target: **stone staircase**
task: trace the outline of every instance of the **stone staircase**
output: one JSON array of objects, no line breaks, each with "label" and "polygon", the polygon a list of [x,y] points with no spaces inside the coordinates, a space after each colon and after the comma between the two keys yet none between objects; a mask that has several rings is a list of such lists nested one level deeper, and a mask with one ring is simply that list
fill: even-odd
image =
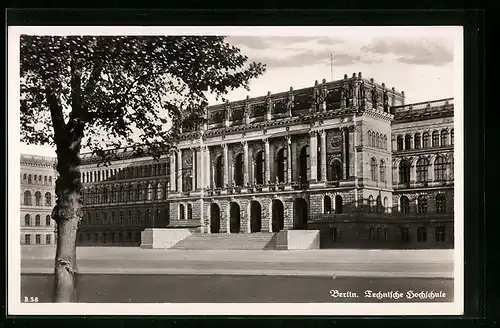
[{"label": "stone staircase", "polygon": [[259,232],[257,233],[239,233],[229,234],[225,233],[207,234],[201,234],[199,233],[193,234],[173,245],[170,249],[197,250],[272,250],[276,249],[276,234],[267,232]]}]

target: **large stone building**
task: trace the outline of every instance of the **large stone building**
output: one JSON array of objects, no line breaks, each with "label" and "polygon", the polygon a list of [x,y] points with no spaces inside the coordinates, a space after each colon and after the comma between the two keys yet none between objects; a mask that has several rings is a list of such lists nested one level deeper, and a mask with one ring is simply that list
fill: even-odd
[{"label": "large stone building", "polygon": [[21,245],[40,245],[55,244],[55,223],[51,218],[51,214],[55,200],[55,185],[56,175],[54,158],[29,155],[21,155],[20,161],[21,175],[21,193],[20,197],[21,201],[21,215],[20,219],[21,229]]},{"label": "large stone building", "polygon": [[157,163],[145,158],[127,158],[127,151],[109,168],[98,168],[90,156],[82,170],[86,191],[87,217],[82,223],[79,239],[82,244],[138,243],[140,231],[146,227],[187,227],[206,234],[269,232],[291,229],[320,229],[322,247],[453,247],[453,101],[449,99],[409,105],[404,104],[405,94],[354,74],[339,81],[316,83],[313,87],[257,97],[209,107],[206,112],[207,124],[186,128],[177,145],[177,150]]}]

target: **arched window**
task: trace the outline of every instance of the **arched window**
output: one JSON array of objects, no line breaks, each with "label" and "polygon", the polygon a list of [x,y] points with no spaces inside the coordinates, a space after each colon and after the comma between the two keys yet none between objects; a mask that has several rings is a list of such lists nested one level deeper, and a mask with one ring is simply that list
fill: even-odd
[{"label": "arched window", "polygon": [[439,145],[439,133],[438,131],[434,131],[432,134],[432,147],[438,147]]},{"label": "arched window", "polygon": [[32,182],[32,176],[30,173],[28,176],[28,183],[31,184]]},{"label": "arched window", "polygon": [[187,218],[188,220],[192,220],[192,204],[188,204],[187,207]]},{"label": "arched window", "polygon": [[242,152],[234,157],[234,163],[233,169],[234,167],[233,175],[234,186],[243,186],[244,182],[244,160]]},{"label": "arched window", "polygon": [[118,202],[124,202],[124,189],[123,185],[120,185],[119,187]]},{"label": "arched window", "polygon": [[427,199],[424,195],[420,195],[417,199],[417,211],[419,214],[423,214],[427,213]]},{"label": "arched window", "polygon": [[445,240],[446,233],[445,226],[439,226],[435,228],[435,238],[436,242],[444,242]]},{"label": "arched window", "polygon": [[276,160],[275,165],[276,171],[275,169],[276,175],[276,179],[277,177],[278,182],[283,183],[285,182],[287,169],[287,156],[288,158],[287,149],[285,148],[281,148],[276,154]]},{"label": "arched window", "polygon": [[426,227],[418,227],[417,230],[417,241],[420,242],[426,242],[427,240],[427,232]]},{"label": "arched window", "polygon": [[32,199],[31,192],[29,191],[25,191],[24,194],[24,205],[29,206],[33,205],[32,204]]},{"label": "arched window", "polygon": [[255,157],[255,162],[254,179],[256,184],[260,185],[264,184],[265,163],[265,155],[263,151],[258,151]]},{"label": "arched window", "polygon": [[445,213],[446,211],[446,198],[444,194],[440,194],[436,195],[436,212],[439,213]]},{"label": "arched window", "polygon": [[383,149],[387,149],[386,150],[388,149],[387,144],[387,137],[388,136],[384,135],[383,140],[384,140],[383,145]]},{"label": "arched window", "polygon": [[42,198],[41,193],[37,191],[36,193],[35,191],[35,205],[38,206],[42,206],[42,200],[41,200]]},{"label": "arched window", "polygon": [[223,156],[218,156],[215,161],[214,176],[214,183],[216,188],[221,188],[223,187],[224,173],[224,169]]},{"label": "arched window", "polygon": [[429,148],[430,146],[430,137],[428,132],[424,132],[423,135],[422,139],[423,147],[424,148]]},{"label": "arched window", "polygon": [[51,224],[51,216],[49,215],[46,216],[45,224],[46,226],[50,226]]},{"label": "arched window", "polygon": [[434,179],[437,181],[441,181],[446,180],[446,168],[447,164],[445,160],[442,156],[438,156],[440,157],[437,157],[434,163]]},{"label": "arched window", "polygon": [[382,213],[383,211],[381,196],[379,196],[381,195],[377,196],[376,201],[376,212],[378,213]]},{"label": "arched window", "polygon": [[408,161],[406,160],[402,160],[399,165],[399,183],[409,183],[410,181],[410,165]]},{"label": "arched window", "polygon": [[48,176],[44,176],[44,183],[46,186],[48,182],[47,177]]},{"label": "arched window", "polygon": [[397,139],[397,149],[398,151],[403,150],[403,138],[402,136],[398,136]]},{"label": "arched window", "polygon": [[128,187],[128,201],[134,201],[134,189],[132,184],[129,184]]},{"label": "arched window", "polygon": [[25,216],[25,220],[24,224],[25,226],[29,226],[31,225],[30,216],[31,215],[27,214]]},{"label": "arched window", "polygon": [[368,131],[368,144],[369,146],[373,146],[372,141],[372,132],[370,131]]},{"label": "arched window", "polygon": [[406,135],[405,138],[405,149],[407,150],[411,149],[411,137],[410,135]]},{"label": "arched window", "polygon": [[184,220],[185,218],[185,208],[183,204],[179,204],[179,220]]},{"label": "arched window", "polygon": [[454,129],[452,129],[451,132],[450,137],[451,145],[454,145]]},{"label": "arched window", "polygon": [[341,196],[339,195],[338,194],[335,198],[335,212],[338,213],[343,213],[343,200]]},{"label": "arched window", "polygon": [[447,130],[442,130],[441,133],[441,146],[447,146],[447,142],[448,132]]},{"label": "arched window", "polygon": [[403,214],[409,214],[410,212],[410,203],[408,197],[404,196],[403,195],[400,199],[400,212]]},{"label": "arched window", "polygon": [[48,191],[45,195],[45,206],[52,206],[51,197],[50,191],[49,193]]},{"label": "arched window", "polygon": [[377,181],[376,170],[377,163],[376,162],[375,158],[372,158],[371,161],[370,165],[371,175],[371,180],[373,181]]},{"label": "arched window", "polygon": [[49,177],[49,183],[51,186],[52,182],[52,177]]},{"label": "arched window", "polygon": [[380,162],[379,172],[380,176],[380,181],[382,182],[386,182],[386,170],[385,163],[382,159]]},{"label": "arched window", "polygon": [[137,184],[136,187],[136,191],[135,200],[138,201],[142,200],[143,193],[142,186],[139,184]]},{"label": "arched window", "polygon": [[331,197],[329,196],[325,196],[323,200],[323,213],[326,214],[330,214],[332,211],[332,206]]},{"label": "arched window", "polygon": [[329,166],[329,170],[327,172],[327,180],[330,181],[336,181],[342,179],[342,166],[339,160],[337,159],[333,159],[335,160],[332,160]]},{"label": "arched window", "polygon": [[381,148],[380,141],[380,137],[379,133],[376,133],[376,142],[375,147],[380,148]]},{"label": "arched window", "polygon": [[368,208],[369,212],[372,212],[372,210],[374,206],[374,199],[372,195],[370,195],[368,199]]},{"label": "arched window", "polygon": [[38,213],[35,217],[35,226],[37,226],[37,227],[41,226],[41,218],[39,214]]},{"label": "arched window", "polygon": [[429,163],[427,159],[425,158],[421,158],[417,161],[416,166],[417,182],[424,182],[428,180],[428,169]]},{"label": "arched window", "polygon": [[419,133],[416,133],[414,137],[414,148],[416,149],[420,149],[421,147],[421,137]]}]

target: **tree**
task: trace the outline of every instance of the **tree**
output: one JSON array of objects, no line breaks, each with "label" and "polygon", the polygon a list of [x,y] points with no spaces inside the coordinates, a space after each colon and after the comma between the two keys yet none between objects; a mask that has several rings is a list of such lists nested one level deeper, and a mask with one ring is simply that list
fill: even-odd
[{"label": "tree", "polygon": [[218,99],[231,90],[241,87],[247,88],[250,80],[264,73],[266,66],[259,63],[248,63],[248,58],[237,48],[227,44],[222,36],[199,37],[195,36],[36,36],[22,35],[20,40],[21,116],[21,141],[31,144],[49,144],[55,146],[57,158],[56,204],[51,215],[57,224],[57,246],[55,260],[54,302],[72,302],[78,299],[75,285],[77,269],[76,254],[76,240],[78,223],[82,216],[82,186],[80,174],[80,154],[82,147],[89,149],[106,165],[116,154],[113,150],[126,145],[133,146],[136,153],[157,158],[168,153],[183,126],[203,122],[208,93],[215,94]]}]

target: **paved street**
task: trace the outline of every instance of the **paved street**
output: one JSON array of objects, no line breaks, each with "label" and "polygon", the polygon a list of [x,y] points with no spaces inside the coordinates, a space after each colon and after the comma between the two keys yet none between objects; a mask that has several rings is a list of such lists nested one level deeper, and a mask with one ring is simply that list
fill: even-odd
[{"label": "paved street", "polygon": [[[362,277],[453,278],[453,269],[452,252],[444,250],[423,251],[337,250],[277,251],[186,251],[164,250],[145,250],[138,248],[90,248],[78,248],[78,271],[83,274],[204,274],[310,276],[330,277],[335,276]],[[22,273],[30,274],[53,273],[54,251],[47,248],[43,250],[24,250],[21,263]]]},{"label": "paved street", "polygon": [[[409,292],[433,291],[435,293],[441,293],[444,297],[425,300],[432,302],[453,302],[453,279],[398,278],[373,278],[349,277],[332,279],[327,277],[254,276],[200,275],[81,275],[78,282],[79,302],[94,303],[180,303],[184,303],[279,302],[283,303],[310,302],[423,302],[417,298],[406,298]],[[23,275],[21,281],[21,297],[38,297],[39,302],[51,302],[53,281],[53,275]],[[378,292],[399,291],[406,295],[399,299],[389,299],[364,298],[367,290]],[[334,289],[341,293],[351,293],[346,297],[332,297]]]}]

